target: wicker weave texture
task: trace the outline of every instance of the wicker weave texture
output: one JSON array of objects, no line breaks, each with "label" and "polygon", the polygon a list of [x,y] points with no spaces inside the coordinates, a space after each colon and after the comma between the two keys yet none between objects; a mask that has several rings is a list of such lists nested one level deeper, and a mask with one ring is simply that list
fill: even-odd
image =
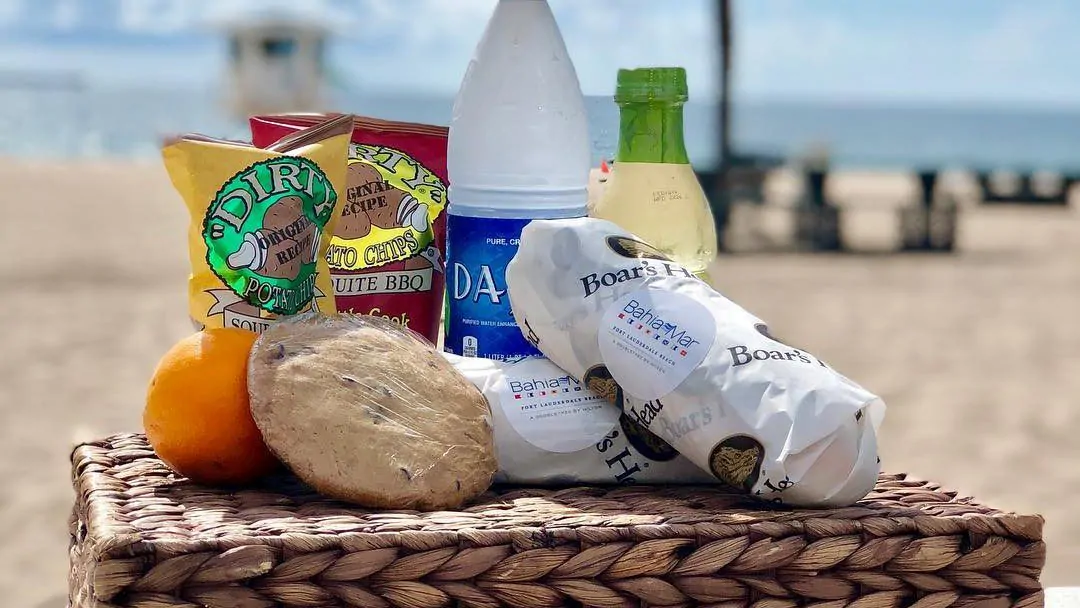
[{"label": "wicker weave texture", "polygon": [[721,490],[701,487],[524,489],[493,491],[462,512],[369,512],[322,498],[290,479],[232,493],[197,486],[177,477],[153,455],[142,435],[121,435],[78,447],[72,456],[76,502],[71,521],[71,608],[244,608],[350,606],[381,608],[431,608],[447,606],[498,608],[586,606],[599,607],[676,607],[705,606],[776,608],[809,605],[825,608],[1043,606],[1040,576],[1045,557],[1041,517],[1002,513],[925,482],[884,474],[873,494],[853,508],[818,511],[767,510]]}]

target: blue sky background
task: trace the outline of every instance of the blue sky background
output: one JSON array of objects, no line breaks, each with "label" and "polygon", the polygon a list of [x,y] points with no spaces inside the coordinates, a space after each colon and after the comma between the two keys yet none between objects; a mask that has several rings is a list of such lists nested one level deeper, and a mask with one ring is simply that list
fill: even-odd
[{"label": "blue sky background", "polygon": [[[887,103],[1080,107],[1080,1],[1061,0],[735,0],[735,94],[742,99],[874,101]],[[238,11],[275,4],[269,0],[0,0],[0,69],[80,71],[89,81],[109,85],[212,86],[223,70],[224,51],[220,38],[204,27],[213,10]],[[454,92],[495,0],[298,0],[309,12],[334,20],[344,31],[331,47],[331,66],[353,88],[386,91],[416,91],[444,95]],[[651,64],[678,64],[688,67],[693,98],[714,94],[716,65],[714,22],[710,0],[551,0],[587,94],[610,94],[618,67]]]}]

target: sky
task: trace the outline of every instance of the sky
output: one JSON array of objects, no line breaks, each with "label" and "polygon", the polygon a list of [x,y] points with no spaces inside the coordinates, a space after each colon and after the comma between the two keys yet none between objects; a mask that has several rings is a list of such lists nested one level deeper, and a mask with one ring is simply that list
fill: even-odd
[{"label": "sky", "polygon": [[[847,101],[936,105],[945,104],[1080,107],[1080,1],[1061,0],[734,0],[733,92],[737,99]],[[73,71],[100,85],[212,86],[223,76],[225,52],[220,35],[206,26],[216,11],[235,12],[275,4],[278,0],[0,0],[0,70]],[[453,95],[496,0],[293,0],[291,4],[341,26],[329,49],[332,70],[352,88],[375,91],[410,91],[442,95]],[[687,68],[692,98],[711,98],[717,91],[716,31],[711,0],[550,0],[586,94],[610,95],[617,68],[647,65],[681,65]]]}]

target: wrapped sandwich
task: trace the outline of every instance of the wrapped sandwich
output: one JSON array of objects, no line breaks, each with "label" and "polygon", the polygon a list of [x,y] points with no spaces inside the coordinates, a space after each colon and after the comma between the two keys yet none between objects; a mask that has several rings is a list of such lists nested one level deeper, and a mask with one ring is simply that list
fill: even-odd
[{"label": "wrapped sandwich", "polygon": [[594,218],[533,221],[523,229],[519,250],[505,272],[511,306],[521,331],[547,358],[618,407],[688,459],[724,483],[763,500],[790,505],[828,507],[849,505],[863,498],[874,487],[879,471],[877,432],[886,408],[882,400],[808,352],[771,337],[766,323],[727,298],[646,243],[612,223]]}]

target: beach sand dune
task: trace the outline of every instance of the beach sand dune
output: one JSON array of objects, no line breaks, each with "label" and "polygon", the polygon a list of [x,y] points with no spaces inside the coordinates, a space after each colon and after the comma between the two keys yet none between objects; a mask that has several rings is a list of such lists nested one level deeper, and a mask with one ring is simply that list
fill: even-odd
[{"label": "beach sand dune", "polygon": [[[973,209],[963,217],[959,254],[935,256],[764,255],[724,257],[711,270],[717,288],[769,322],[773,333],[807,349],[884,397],[889,407],[881,441],[885,469],[929,478],[1001,509],[1044,514],[1049,555],[1045,585],[1080,584],[1070,565],[1080,559],[1080,520],[1070,512],[1080,496],[1080,372],[1080,323],[1074,318],[1080,309],[1080,215],[1070,210]],[[67,517],[73,498],[69,477],[69,450],[77,442],[116,432],[139,430],[145,387],[158,357],[192,328],[186,316],[186,213],[159,165],[0,163],[0,277],[6,322],[0,352],[0,477],[4,489],[0,501],[0,594],[10,606],[63,607],[67,574]],[[890,214],[850,218],[852,226],[890,221]],[[864,175],[851,192],[883,188]]]}]

